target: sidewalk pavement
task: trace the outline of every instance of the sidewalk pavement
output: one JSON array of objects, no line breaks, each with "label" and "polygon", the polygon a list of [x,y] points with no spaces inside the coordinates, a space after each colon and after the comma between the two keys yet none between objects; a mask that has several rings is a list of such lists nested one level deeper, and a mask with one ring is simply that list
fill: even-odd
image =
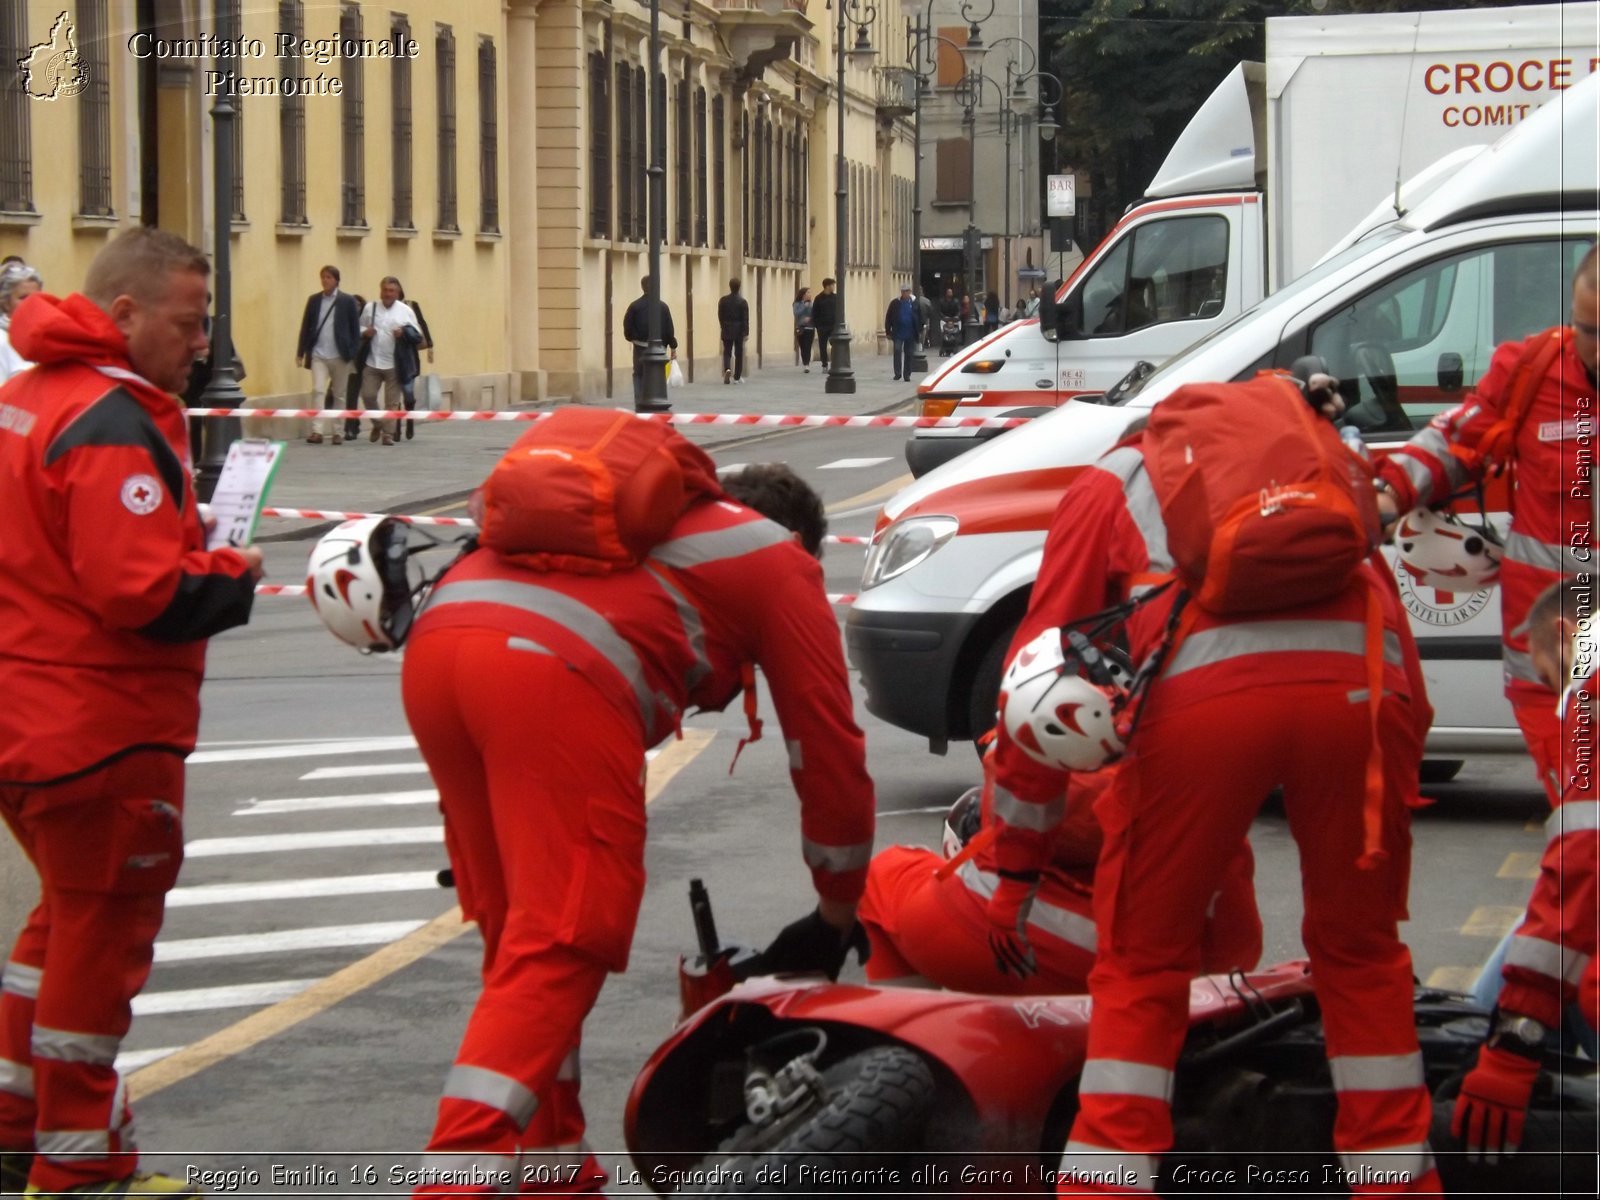
[{"label": "sidewalk pavement", "polygon": [[[528,427],[522,422],[502,421],[416,422],[414,439],[386,447],[368,440],[368,422],[364,420],[360,436],[339,446],[306,444],[303,434],[288,442],[268,500],[273,507],[343,511],[419,513],[464,499],[482,481],[500,454]],[[857,356],[853,364],[857,392],[837,396],[823,391],[826,375],[815,362],[809,374],[788,363],[755,370],[743,385],[723,385],[718,372],[668,392],[675,413],[728,413],[839,415],[879,414],[911,406],[916,382],[893,382],[889,356]],[[265,518],[258,533],[259,541],[288,541],[321,535],[332,523]],[[702,446],[719,446],[751,436],[756,431],[724,426],[681,426],[680,431]],[[623,391],[605,404],[632,409],[631,375],[617,372]]]}]

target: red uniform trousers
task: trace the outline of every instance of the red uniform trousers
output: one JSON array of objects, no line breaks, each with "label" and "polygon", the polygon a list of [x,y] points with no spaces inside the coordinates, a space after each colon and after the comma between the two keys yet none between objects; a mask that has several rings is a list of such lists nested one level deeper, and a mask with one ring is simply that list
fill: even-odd
[{"label": "red uniform trousers", "polygon": [[1172,1073],[1187,1029],[1190,979],[1198,973],[1205,904],[1269,789],[1282,784],[1290,829],[1300,849],[1305,910],[1302,932],[1324,1015],[1327,1045],[1339,1106],[1333,1140],[1346,1169],[1403,1170],[1408,1182],[1395,1186],[1353,1180],[1355,1195],[1439,1190],[1427,1141],[1431,1112],[1414,1026],[1411,958],[1397,931],[1406,907],[1410,848],[1407,797],[1413,794],[1420,748],[1407,703],[1391,697],[1383,705],[1385,859],[1373,870],[1357,869],[1363,846],[1364,773],[1371,735],[1366,695],[1334,682],[1253,687],[1164,711],[1158,681],[1124,771],[1097,807],[1106,839],[1095,882],[1099,956],[1090,978],[1093,1012],[1078,1115],[1062,1162],[1060,1194],[1151,1194],[1159,1156],[1172,1145]]},{"label": "red uniform trousers", "polygon": [[441,628],[417,636],[408,644],[402,682],[407,716],[440,792],[449,854],[464,914],[479,925],[484,939],[483,988],[443,1091],[426,1167],[440,1174],[417,1195],[600,1191],[606,1176],[584,1143],[577,1063],[581,1029],[608,972],[624,970],[644,887],[644,747],[637,717],[618,707],[587,679],[526,639],[480,628]]},{"label": "red uniform trousers", "polygon": [[1554,693],[1523,683],[1514,683],[1506,690],[1516,721],[1523,734],[1540,783],[1545,790],[1552,809],[1558,807],[1565,782],[1571,776],[1570,763],[1563,763],[1564,745],[1560,718],[1557,712],[1557,699]]},{"label": "red uniform trousers", "polygon": [[[895,845],[874,856],[859,914],[873,947],[865,970],[869,981],[885,984],[923,982],[954,990],[994,995],[1042,995],[1084,992],[1095,955],[1096,935],[1088,870],[1081,880],[1060,869],[1047,869],[1028,918],[1026,933],[1037,960],[1037,973],[1023,980],[999,970],[989,944],[986,911],[998,877],[971,860],[941,880],[935,875],[946,860],[931,850]],[[1253,858],[1246,842],[1227,866],[1225,876],[1209,905],[1202,950],[1202,970],[1207,973],[1252,968],[1260,961],[1262,928],[1254,897]]]},{"label": "red uniform trousers", "polygon": [[136,1171],[138,1158],[124,1085],[113,1064],[132,1020],[132,1001],[148,978],[166,897],[182,865],[184,764],[177,755],[150,751],[134,753],[78,780],[46,788],[0,787],[0,812],[39,873],[43,892],[6,962],[0,993],[0,1148],[36,1150],[29,1183],[42,1191],[54,1191],[126,1177]]}]

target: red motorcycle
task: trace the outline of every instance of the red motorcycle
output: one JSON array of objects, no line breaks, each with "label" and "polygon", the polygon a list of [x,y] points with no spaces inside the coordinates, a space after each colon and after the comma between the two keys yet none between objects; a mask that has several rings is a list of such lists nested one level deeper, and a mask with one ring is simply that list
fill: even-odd
[{"label": "red motorcycle", "polygon": [[[1054,1192],[1054,1171],[1075,1112],[1077,1082],[1086,1054],[1090,999],[1084,996],[1018,998],[832,983],[818,977],[739,978],[754,955],[719,944],[705,889],[696,879],[690,897],[702,953],[679,963],[683,1021],[640,1071],[627,1102],[624,1136],[640,1177],[660,1194],[752,1195],[914,1191],[990,1194]],[[1191,985],[1190,1031],[1178,1066],[1173,1104],[1176,1145],[1164,1158],[1158,1192],[1345,1191],[1331,1142],[1335,1100],[1308,963],[1294,960],[1251,972],[1198,978]],[[1419,987],[1415,1012],[1428,1085],[1438,1099],[1432,1139],[1448,1189],[1482,1192],[1594,1192],[1598,1109],[1593,1062],[1554,1057],[1528,1119],[1522,1153],[1489,1167],[1449,1152],[1449,1084],[1472,1064],[1489,1016],[1460,995]]]}]

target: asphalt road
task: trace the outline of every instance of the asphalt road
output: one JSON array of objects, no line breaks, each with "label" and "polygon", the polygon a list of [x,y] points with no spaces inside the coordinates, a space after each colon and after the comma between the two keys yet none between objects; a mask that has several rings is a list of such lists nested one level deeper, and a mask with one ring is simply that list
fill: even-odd
[{"label": "asphalt road", "polygon": [[[189,856],[125,1052],[129,1059],[147,1165],[180,1175],[207,1170],[213,1190],[274,1194],[401,1194],[393,1172],[412,1166],[430,1131],[436,1095],[476,992],[477,936],[434,921],[454,903],[431,879],[445,860],[429,781],[407,736],[393,656],[362,657],[332,641],[302,599],[261,599],[251,625],[213,642],[201,746],[189,772]],[[707,880],[725,938],[760,944],[813,903],[799,851],[797,813],[776,728],[729,772],[743,717],[698,715],[652,765],[659,789],[650,806],[649,888],[628,974],[611,979],[587,1028],[582,1078],[593,1147],[620,1152],[623,1103],[636,1072],[675,1019],[675,957],[693,945],[685,894],[691,876]],[[1439,803],[1419,813],[1409,933],[1421,979],[1463,983],[1526,898],[1541,841],[1532,827],[1544,805],[1526,760],[1471,760],[1458,782],[1425,789]],[[719,464],[783,458],[821,487],[837,534],[869,534],[877,506],[903,474],[903,432],[818,430],[761,435],[716,449]],[[879,843],[937,843],[940,809],[978,778],[976,757],[960,745],[935,758],[920,740],[861,712],[880,809]],[[1262,816],[1254,832],[1269,959],[1298,956],[1299,895],[1294,853],[1281,816]],[[864,550],[833,545],[824,559],[830,591],[855,592]],[[270,579],[298,583],[310,542],[289,540],[268,546]],[[396,949],[421,936],[429,951],[388,974]]]}]

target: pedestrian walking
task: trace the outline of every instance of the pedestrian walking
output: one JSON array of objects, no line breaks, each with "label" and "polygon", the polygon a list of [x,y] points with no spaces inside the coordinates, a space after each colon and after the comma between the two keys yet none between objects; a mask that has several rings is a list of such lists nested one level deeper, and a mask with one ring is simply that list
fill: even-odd
[{"label": "pedestrian walking", "polygon": [[[458,560],[435,586],[405,646],[402,685],[407,715],[438,786],[461,906],[484,936],[483,988],[444,1088],[428,1153],[507,1172],[523,1164],[522,1192],[599,1193],[607,1177],[587,1145],[579,1090],[581,1029],[608,973],[624,971],[645,886],[645,749],[671,736],[690,705],[719,711],[744,689],[755,736],[752,667],[759,668],[774,697],[801,810],[802,853],[818,898],[816,910],[785,929],[763,955],[762,969],[838,972],[850,945],[865,945],[854,916],[870,855],[875,807],[837,630],[817,558],[825,523],[820,497],[786,467],[755,468],[719,484],[711,459],[674,431],[568,408],[512,447],[548,444],[575,429],[606,458],[612,488],[568,516],[496,500],[515,493],[559,507],[553,487],[486,487],[479,502],[487,545]],[[596,558],[534,550],[553,529],[563,547],[635,546],[615,563],[643,560],[644,569],[595,571]],[[660,460],[675,465],[671,500],[638,495],[633,480],[661,480]],[[483,1195],[497,1188],[419,1186],[417,1195]],[[663,515],[661,541],[628,523]],[[617,468],[635,452],[651,456],[649,472]],[[526,543],[501,533],[525,520]],[[489,546],[527,545],[514,557]],[[509,455],[495,474],[521,468]]]},{"label": "pedestrian walking", "polygon": [[0,975],[0,1190],[13,1195],[196,1196],[199,1188],[176,1178],[141,1173],[126,1089],[115,1064],[183,856],[184,759],[195,746],[207,638],[248,621],[262,561],[257,548],[209,550],[191,481],[187,417],[177,398],[204,343],[209,263],[203,251],[156,227],[134,227],[103,246],[88,267],[83,294],[33,297],[18,310],[9,332],[19,353],[37,365],[0,388],[0,503],[7,515],[0,556],[0,692],[0,814],[40,875],[41,894]]},{"label": "pedestrian walking", "polygon": [[997,292],[990,290],[984,300],[983,325],[986,333],[991,333],[998,329],[1002,319],[1000,298]]},{"label": "pedestrian walking", "polygon": [[[360,311],[354,298],[340,291],[341,274],[337,266],[327,264],[320,272],[321,289],[307,298],[297,344],[296,365],[310,369],[312,374],[311,407],[322,408],[329,390],[343,405],[356,356],[361,346]],[[337,418],[316,418],[306,442],[319,445],[327,438],[336,446],[343,441],[341,420]]]},{"label": "pedestrian walking", "polygon": [[923,331],[921,346],[924,351],[930,347],[935,329],[933,302],[920,287],[914,292]]},{"label": "pedestrian walking", "polygon": [[[635,405],[643,410],[644,405],[643,382],[644,359],[649,347],[649,298],[651,279],[647,276],[641,280],[642,293],[625,310],[623,322],[623,336],[633,347],[633,388]],[[665,300],[660,300],[660,335],[663,346],[669,349],[671,359],[676,360],[678,346],[670,310]],[[671,406],[661,405],[662,411]]]},{"label": "pedestrian walking", "polygon": [[899,298],[891,301],[885,315],[885,334],[891,339],[893,356],[893,379],[909,381],[911,357],[922,332],[921,313],[913,296],[910,283],[901,286]]},{"label": "pedestrian walking", "polygon": [[832,336],[839,322],[838,298],[835,289],[835,281],[832,277],[823,279],[820,292],[813,302],[812,316],[817,338],[820,364],[825,371],[829,367]]},{"label": "pedestrian walking", "polygon": [[[358,411],[361,407],[361,394],[365,364],[367,359],[370,343],[365,337],[360,337],[355,357],[352,362],[350,375],[343,396],[335,392],[329,397],[333,402],[329,407],[341,407],[348,412]],[[360,418],[346,418],[344,422],[343,435],[345,443],[352,443],[358,439],[360,430]],[[359,314],[367,308],[367,299],[358,293],[351,296]]]},{"label": "pedestrian walking", "polygon": [[22,300],[42,289],[42,280],[39,273],[18,258],[0,269],[0,384],[32,365],[16,351],[10,337],[11,320]]},{"label": "pedestrian walking", "polygon": [[718,313],[722,347],[722,372],[724,384],[743,382],[745,358],[745,341],[749,335],[749,308],[747,300],[740,294],[740,280],[736,278],[729,281],[729,292],[719,300]]},{"label": "pedestrian walking", "polygon": [[[415,383],[422,373],[421,355],[425,352],[429,366],[434,362],[434,343],[420,303],[407,297],[402,285],[399,290],[399,297],[409,305],[416,319],[420,340],[408,338],[402,340],[398,347],[402,365],[400,371],[405,410],[409,413],[415,410]],[[405,420],[404,436],[406,441],[414,438],[414,420],[409,417]]]},{"label": "pedestrian walking", "polygon": [[[380,283],[380,298],[362,309],[360,320],[362,335],[367,341],[367,357],[362,371],[361,398],[363,408],[396,411],[403,408],[404,398],[396,356],[396,339],[421,337],[414,312],[400,298],[400,282],[395,276],[387,276]],[[394,428],[387,419],[373,417],[368,440],[390,446],[394,444]],[[380,388],[383,402],[378,403]]]},{"label": "pedestrian walking", "polygon": [[816,331],[813,322],[813,305],[808,287],[801,286],[797,291],[793,306],[793,311],[796,341],[804,373],[809,373],[810,364]]}]

